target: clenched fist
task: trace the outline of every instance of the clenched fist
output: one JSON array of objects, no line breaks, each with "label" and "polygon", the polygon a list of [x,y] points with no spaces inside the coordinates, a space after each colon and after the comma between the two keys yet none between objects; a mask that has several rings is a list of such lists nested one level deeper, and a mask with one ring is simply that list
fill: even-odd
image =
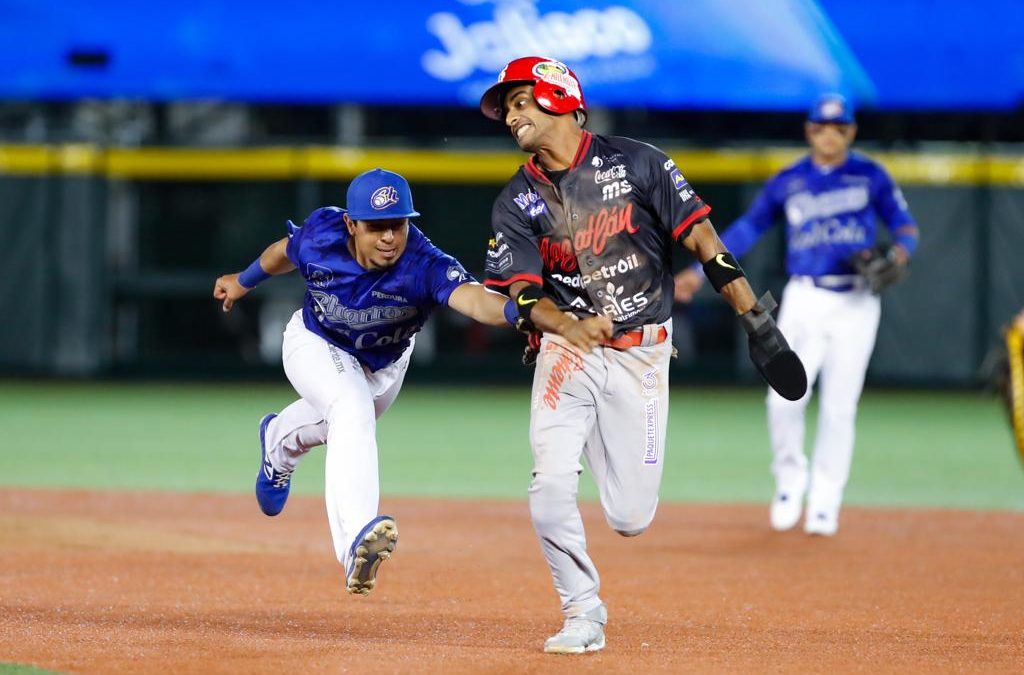
[{"label": "clenched fist", "polygon": [[213,294],[214,299],[223,300],[222,311],[229,312],[233,306],[234,302],[246,295],[251,289],[247,288],[238,282],[239,273],[220,276],[216,279]]}]

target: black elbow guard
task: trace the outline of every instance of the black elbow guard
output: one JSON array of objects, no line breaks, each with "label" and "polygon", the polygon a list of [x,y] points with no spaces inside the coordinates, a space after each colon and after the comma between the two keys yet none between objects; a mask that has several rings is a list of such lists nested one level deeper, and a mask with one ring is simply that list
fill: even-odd
[{"label": "black elbow guard", "polygon": [[532,324],[530,317],[533,309],[537,302],[547,296],[539,286],[531,284],[522,289],[515,299],[516,308],[524,323],[532,328]]},{"label": "black elbow guard", "polygon": [[720,292],[723,287],[732,281],[745,275],[741,266],[732,254],[727,251],[715,255],[714,257],[703,263],[703,271],[716,292]]}]

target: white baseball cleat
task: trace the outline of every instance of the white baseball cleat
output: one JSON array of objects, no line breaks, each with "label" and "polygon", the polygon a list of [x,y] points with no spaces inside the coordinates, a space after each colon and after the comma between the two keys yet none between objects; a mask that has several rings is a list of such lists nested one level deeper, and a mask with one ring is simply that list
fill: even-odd
[{"label": "white baseball cleat", "polygon": [[819,509],[820,510],[809,510],[805,521],[804,528],[806,534],[830,537],[836,535],[838,528],[838,514],[836,511]]},{"label": "white baseball cleat", "polygon": [[605,647],[604,625],[607,621],[606,605],[602,604],[583,615],[567,618],[561,630],[556,634],[546,640],[544,647],[544,652],[562,654],[577,654],[598,651]]},{"label": "white baseball cleat", "polygon": [[792,529],[799,522],[802,511],[802,494],[794,492],[777,492],[772,501],[770,509],[770,521],[772,529],[778,531],[786,531]]}]

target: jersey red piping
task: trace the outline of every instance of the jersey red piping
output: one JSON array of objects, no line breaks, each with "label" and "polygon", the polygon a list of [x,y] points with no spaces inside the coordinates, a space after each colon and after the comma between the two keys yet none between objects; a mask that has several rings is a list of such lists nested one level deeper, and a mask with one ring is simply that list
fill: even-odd
[{"label": "jersey red piping", "polygon": [[572,169],[576,168],[581,162],[586,155],[592,140],[592,134],[584,130],[583,129],[581,141],[573,160],[569,168]]},{"label": "jersey red piping", "polygon": [[539,167],[535,165],[536,156],[532,156],[525,165],[526,170],[535,178],[551,185],[551,182]]},{"label": "jersey red piping", "polygon": [[523,274],[517,274],[506,280],[493,280],[489,279],[484,281],[484,286],[506,287],[518,281],[527,281],[539,285],[543,285],[543,281],[541,277],[533,274],[521,273]]},{"label": "jersey red piping", "polygon": [[707,215],[711,210],[710,205],[706,205],[691,214],[685,219],[673,230],[672,237],[674,239],[678,238],[688,227],[699,219]]}]

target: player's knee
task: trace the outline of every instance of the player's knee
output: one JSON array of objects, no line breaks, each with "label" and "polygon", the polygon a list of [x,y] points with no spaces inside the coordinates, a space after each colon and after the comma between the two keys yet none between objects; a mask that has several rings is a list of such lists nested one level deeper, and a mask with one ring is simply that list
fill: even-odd
[{"label": "player's knee", "polygon": [[531,438],[531,448],[534,458],[533,472],[535,477],[546,476],[550,477],[568,475],[577,475],[582,472],[583,467],[579,460],[580,455],[582,451],[576,451],[564,443],[560,443],[553,439]]},{"label": "player's knee", "polygon": [[653,518],[636,519],[628,521],[620,521],[612,524],[612,528],[620,535],[624,537],[634,537],[644,533],[651,523]]},{"label": "player's knee", "polygon": [[535,472],[529,490],[531,497],[536,496],[542,499],[570,499],[575,501],[578,487],[579,474],[575,472],[552,473],[546,472]]},{"label": "player's knee", "polygon": [[557,527],[564,524],[567,517],[572,517],[577,511],[576,499],[578,484],[578,473],[535,473],[529,489],[529,503],[532,520],[536,529],[543,530],[549,525]]},{"label": "player's knee", "polygon": [[348,437],[352,438],[354,442],[363,442],[366,438],[371,438],[375,435],[376,419],[373,413],[373,408],[371,404],[361,405],[356,405],[345,399],[339,398],[329,405],[325,418],[328,425],[328,433],[337,432],[343,429]]},{"label": "player's knee", "polygon": [[615,510],[606,510],[606,520],[614,531],[624,537],[634,537],[643,533],[650,525],[654,517],[655,507],[649,507]]}]

